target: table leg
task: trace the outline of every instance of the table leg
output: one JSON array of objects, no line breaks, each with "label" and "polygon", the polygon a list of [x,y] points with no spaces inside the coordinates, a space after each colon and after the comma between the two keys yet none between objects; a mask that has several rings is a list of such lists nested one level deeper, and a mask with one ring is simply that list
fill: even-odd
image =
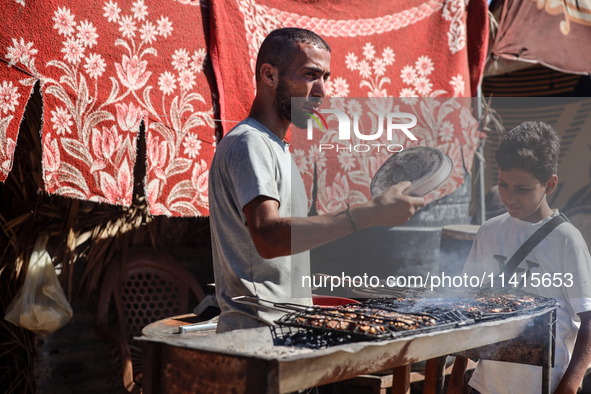
[{"label": "table leg", "polygon": [[397,367],[393,369],[393,377],[392,381],[391,394],[410,394],[410,379],[411,365],[409,364],[403,366]]},{"label": "table leg", "polygon": [[554,348],[553,343],[555,324],[554,326],[555,316],[555,310],[554,310],[544,315],[544,322],[547,326],[546,333],[543,343],[543,352],[542,359],[543,357],[542,374],[542,394],[550,394],[551,386],[551,369],[553,357],[553,350]]},{"label": "table leg", "polygon": [[446,360],[446,356],[441,356],[443,357],[439,357],[427,360],[426,365],[424,385],[423,394],[439,394],[443,392],[444,382],[444,373]]},{"label": "table leg", "polygon": [[142,342],[142,392],[145,394],[154,394],[160,391],[159,388],[159,368],[158,361],[160,358],[160,345],[156,343]]}]

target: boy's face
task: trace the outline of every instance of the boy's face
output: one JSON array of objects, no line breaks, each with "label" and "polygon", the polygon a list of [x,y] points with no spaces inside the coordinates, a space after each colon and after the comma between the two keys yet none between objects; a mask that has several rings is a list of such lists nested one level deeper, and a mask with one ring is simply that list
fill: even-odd
[{"label": "boy's face", "polygon": [[557,183],[557,176],[553,175],[546,183],[542,183],[531,173],[521,168],[514,168],[508,171],[499,170],[498,179],[498,188],[501,199],[511,216],[515,218],[534,223],[538,222],[553,213],[549,207],[546,200],[546,195],[552,193],[556,187]]}]

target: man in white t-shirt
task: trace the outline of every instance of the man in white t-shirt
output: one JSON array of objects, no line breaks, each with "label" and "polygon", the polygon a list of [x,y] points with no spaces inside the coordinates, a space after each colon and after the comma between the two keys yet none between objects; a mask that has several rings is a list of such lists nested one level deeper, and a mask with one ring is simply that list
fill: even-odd
[{"label": "man in white t-shirt", "polygon": [[[237,296],[254,296],[275,302],[292,302],[311,304],[310,289],[301,289],[301,276],[309,273],[308,250],[351,233],[356,230],[376,225],[392,226],[405,224],[419,207],[425,206],[422,198],[402,195],[411,183],[405,182],[393,186],[376,198],[366,203],[350,207],[345,211],[306,218],[307,202],[301,177],[292,160],[284,138],[291,122],[302,128],[306,128],[307,117],[305,107],[317,107],[326,93],[325,83],[330,74],[330,47],[323,39],[311,31],[295,28],[285,28],[272,31],[261,45],[256,64],[257,93],[248,117],[226,135],[219,143],[210,170],[209,186],[210,212],[216,294],[221,310],[217,331],[221,332],[242,328],[250,328],[272,324],[281,314],[269,310],[241,305],[231,299]],[[300,108],[293,108],[296,118],[292,119],[291,97],[307,98]]]},{"label": "man in white t-shirt", "polygon": [[[546,196],[553,192],[557,185],[557,167],[560,144],[557,135],[551,126],[542,122],[525,122],[514,129],[504,137],[496,153],[496,159],[499,167],[498,188],[501,199],[509,212],[487,221],[480,227],[463,271],[469,275],[505,272],[505,265],[524,242],[542,226],[560,213],[549,207]],[[591,259],[586,243],[578,230],[568,222],[564,222],[554,229],[520,262],[515,271],[521,289],[527,292],[557,299],[560,305],[557,311],[557,323],[555,354],[555,364],[551,372],[551,388],[554,393],[576,393],[578,388],[591,361]],[[504,362],[480,360],[469,382],[470,386],[482,393],[502,393],[537,394],[541,393],[542,367]],[[461,393],[467,360],[457,357],[447,393]],[[510,286],[508,276],[505,280],[505,287]],[[552,282],[537,280],[550,277]]]}]

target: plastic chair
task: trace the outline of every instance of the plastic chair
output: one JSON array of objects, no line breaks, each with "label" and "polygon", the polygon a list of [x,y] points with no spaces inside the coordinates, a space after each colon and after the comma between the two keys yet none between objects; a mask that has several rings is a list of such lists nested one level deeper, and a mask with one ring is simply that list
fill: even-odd
[{"label": "plastic chair", "polygon": [[[192,274],[169,255],[155,249],[145,248],[129,249],[123,265],[120,255],[108,266],[103,279],[99,297],[95,326],[97,335],[116,344],[112,353],[118,365],[126,391],[133,393],[141,393],[141,347],[135,344],[133,337],[141,335],[142,328],[153,322],[164,318],[189,312],[189,294],[194,295],[196,304],[206,296],[201,287]],[[114,310],[110,309],[114,305]]]}]

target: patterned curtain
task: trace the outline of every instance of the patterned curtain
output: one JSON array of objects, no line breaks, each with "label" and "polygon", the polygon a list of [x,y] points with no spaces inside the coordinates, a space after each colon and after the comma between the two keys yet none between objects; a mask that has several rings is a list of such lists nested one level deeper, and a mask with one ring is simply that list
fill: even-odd
[{"label": "patterned curtain", "polygon": [[207,182],[209,165],[215,148],[211,79],[203,72],[209,61],[202,15],[208,12],[197,3],[188,0],[168,1],[137,0],[133,1],[51,1],[8,0],[3,2],[3,30],[0,36],[0,93],[0,180],[5,180],[10,169],[21,117],[32,87],[38,81],[43,98],[43,126],[41,132],[43,152],[43,179],[46,192],[73,198],[129,206],[132,200],[133,178],[140,124],[144,121],[147,152],[145,190],[152,214],[195,216],[208,214]]},{"label": "patterned curtain", "polygon": [[[221,122],[224,132],[246,116],[254,96],[254,62],[259,45],[268,32],[277,27],[296,26],[312,29],[324,37],[333,48],[330,95],[334,97],[472,97],[481,76],[487,37],[486,4],[485,0],[418,0],[394,2],[352,0],[348,2],[275,0],[202,0],[137,0],[63,1],[4,0],[3,9],[4,24],[0,39],[0,181],[4,181],[10,172],[20,121],[33,86],[38,84],[43,98],[43,125],[40,131],[43,150],[43,187],[47,192],[68,197],[127,206],[131,204],[140,124],[145,126],[146,174],[144,189],[152,215],[193,216],[208,215],[208,169],[215,147],[213,106],[218,99]],[[461,158],[454,163],[470,168],[479,133],[472,125],[469,131],[456,129],[444,152]],[[449,194],[463,179],[458,167],[459,177],[439,195]]]}]

